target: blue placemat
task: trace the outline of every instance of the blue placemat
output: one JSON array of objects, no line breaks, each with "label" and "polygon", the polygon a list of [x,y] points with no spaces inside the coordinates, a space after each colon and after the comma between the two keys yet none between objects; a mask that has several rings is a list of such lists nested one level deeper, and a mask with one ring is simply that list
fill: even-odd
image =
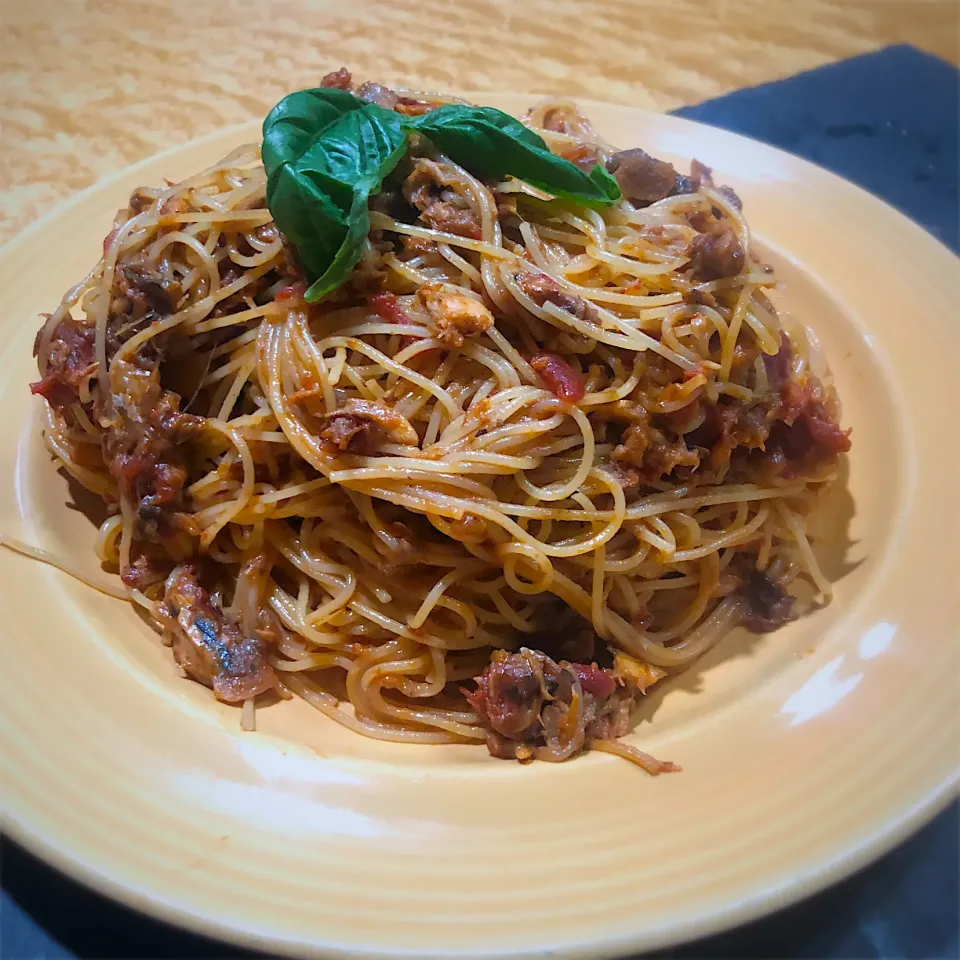
[{"label": "blue placemat", "polygon": [[958,184],[960,173],[960,73],[955,67],[908,46],[898,46],[833,64],[777,82],[743,90],[675,112],[681,116],[718,126],[768,143],[815,162],[864,187],[911,217],[956,251],[960,237],[958,214]]},{"label": "blue placemat", "polygon": [[[739,132],[803,156],[842,175],[893,204],[955,250],[960,240],[958,205],[960,74],[951,66],[906,46],[891,48],[677,111],[681,115]],[[955,804],[901,847],[857,876],[803,903],[750,926],[669,953],[674,958],[862,958],[951,960],[960,956],[960,812]],[[0,852],[4,890],[0,899],[0,958],[7,960],[53,960],[57,958],[215,958],[255,956],[160,924],[114,904],[59,875],[8,841]]]}]

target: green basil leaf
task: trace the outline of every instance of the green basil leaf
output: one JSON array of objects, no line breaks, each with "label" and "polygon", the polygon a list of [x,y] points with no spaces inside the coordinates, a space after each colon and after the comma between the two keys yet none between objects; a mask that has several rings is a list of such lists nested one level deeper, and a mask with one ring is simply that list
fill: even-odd
[{"label": "green basil leaf", "polygon": [[291,94],[276,105],[264,121],[262,155],[267,177],[267,204],[279,229],[293,245],[311,284],[305,297],[312,302],[342,285],[360,258],[369,228],[368,198],[381,189],[383,178],[393,170],[407,149],[406,133],[416,130],[471,173],[492,178],[515,176],[556,196],[588,205],[609,205],[622,196],[615,180],[598,164],[589,174],[551,153],[540,136],[510,116],[494,108],[448,105],[418,117],[407,117],[363,101],[346,91],[319,87]]},{"label": "green basil leaf", "polygon": [[622,197],[617,181],[598,163],[588,174],[573,164],[551,153],[541,137],[508,114],[491,107],[473,107],[449,104],[417,117],[405,117],[405,125],[428,138],[438,149],[472,173],[489,178],[515,177],[558,197],[593,206],[611,205]]},{"label": "green basil leaf", "polygon": [[262,159],[268,177],[282,163],[293,163],[311,147],[323,131],[343,115],[362,106],[363,102],[348,92],[330,88],[300,90],[285,97],[268,113],[262,127],[263,138]]},{"label": "green basil leaf", "polygon": [[279,229],[295,247],[311,282],[305,298],[314,302],[341,285],[360,258],[369,228],[368,201],[404,154],[407,138],[399,115],[365,102],[344,91],[322,88],[294,93],[279,103],[265,119],[262,155],[267,177],[267,204]]}]

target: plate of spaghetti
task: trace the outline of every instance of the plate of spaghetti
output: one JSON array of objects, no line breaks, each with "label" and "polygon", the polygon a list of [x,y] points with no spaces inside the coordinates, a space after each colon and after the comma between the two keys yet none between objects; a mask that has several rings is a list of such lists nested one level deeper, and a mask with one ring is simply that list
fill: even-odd
[{"label": "plate of spaghetti", "polygon": [[957,668],[956,416],[945,398],[960,355],[950,313],[960,276],[956,258],[911,223],[864,192],[805,162],[728,133],[623,107],[510,96],[452,96],[357,82],[343,68],[280,101],[262,122],[171,150],[95,186],[29,229],[0,255],[4,283],[2,587],[6,646],[3,796],[14,835],[54,864],[128,903],[207,933],[284,952],[330,956],[600,956],[665,945],[749,919],[834,881],[883,851],[943,806],[956,791],[960,736],[952,694]]}]

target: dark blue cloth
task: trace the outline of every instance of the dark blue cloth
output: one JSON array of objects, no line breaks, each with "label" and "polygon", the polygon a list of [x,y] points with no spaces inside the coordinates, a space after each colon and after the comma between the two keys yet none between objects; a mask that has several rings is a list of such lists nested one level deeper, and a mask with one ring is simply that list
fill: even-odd
[{"label": "dark blue cloth", "polygon": [[955,67],[908,46],[898,46],[829,65],[770,84],[744,89],[698,105],[679,109],[675,114],[723,128],[760,140],[817,163],[871,191],[915,220],[953,249],[959,249],[958,186],[960,175],[960,74]]},{"label": "dark blue cloth", "polygon": [[[953,248],[958,246],[958,120],[960,116],[960,74],[952,67],[909,47],[894,47],[677,111],[681,115],[739,132],[807,158],[850,179],[893,204]],[[955,804],[893,853],[847,881],[796,906],[744,928],[671,951],[672,958],[861,958],[953,960],[959,956],[958,933],[960,926],[960,814]],[[1,851],[4,891],[0,900],[0,957],[10,960],[72,960],[76,958],[219,958],[254,955],[176,930],[112,903],[70,881],[8,841]]]}]

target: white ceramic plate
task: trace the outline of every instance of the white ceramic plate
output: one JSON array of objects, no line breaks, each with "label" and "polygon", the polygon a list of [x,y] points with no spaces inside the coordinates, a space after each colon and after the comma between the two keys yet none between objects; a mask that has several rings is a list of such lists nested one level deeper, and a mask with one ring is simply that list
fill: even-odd
[{"label": "white ceramic plate", "polygon": [[[784,284],[779,304],[807,318],[823,340],[853,434],[848,483],[832,503],[836,541],[826,569],[838,582],[832,605],[765,638],[734,634],[693,669],[652,696],[632,742],[685,768],[682,774],[653,779],[614,757],[597,753],[567,764],[522,766],[493,760],[477,747],[420,747],[372,742],[343,730],[298,701],[259,711],[257,733],[241,733],[236,712],[178,675],[170,655],[127,605],[100,595],[49,568],[0,551],[4,664],[0,680],[0,793],[13,835],[55,866],[136,908],[211,935],[283,952],[330,956],[604,956],[661,946],[751,919],[823,887],[882,853],[940,809],[955,792],[960,768],[957,478],[958,260],[923,231],[869,195],[824,171],[766,146],[685,120],[589,103],[585,109],[608,140],[685,162],[696,155],[744,197],[747,218]],[[0,529],[95,567],[91,523],[74,508],[40,441],[40,404],[26,389],[35,372],[29,349],[39,319],[94,263],[114,213],[134,187],[190,174],[259,132],[252,126],[222,132],[145,162],[87,191],[36,224],[0,253],[2,352],[0,359]],[[526,97],[474,98],[518,113]]]}]

